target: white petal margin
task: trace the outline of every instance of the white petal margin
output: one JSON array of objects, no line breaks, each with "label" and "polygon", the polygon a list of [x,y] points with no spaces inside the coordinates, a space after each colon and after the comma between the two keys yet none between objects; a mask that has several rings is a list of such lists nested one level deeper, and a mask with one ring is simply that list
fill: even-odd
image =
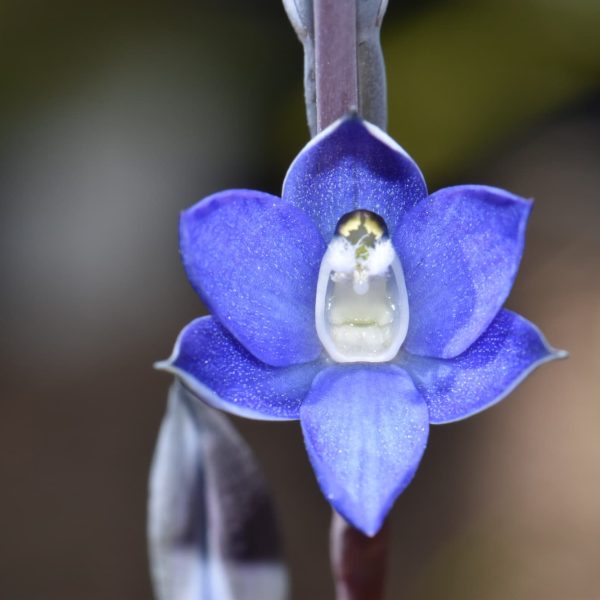
[{"label": "white petal margin", "polygon": [[194,320],[183,329],[177,340],[171,357],[165,361],[156,363],[154,368],[167,371],[177,376],[194,395],[213,407],[243,417],[261,420],[294,420],[298,418],[300,406],[310,388],[314,377],[324,364],[320,361],[285,367],[273,367],[258,360],[224,329],[214,317],[208,316]]},{"label": "white petal margin", "polygon": [[223,415],[218,414],[189,395],[181,384],[177,383],[171,388],[167,410],[161,428],[152,465],[149,484],[148,535],[151,573],[156,600],[285,600],[288,596],[288,581],[286,569],[280,558],[278,537],[271,505],[264,480],[249,449]]}]

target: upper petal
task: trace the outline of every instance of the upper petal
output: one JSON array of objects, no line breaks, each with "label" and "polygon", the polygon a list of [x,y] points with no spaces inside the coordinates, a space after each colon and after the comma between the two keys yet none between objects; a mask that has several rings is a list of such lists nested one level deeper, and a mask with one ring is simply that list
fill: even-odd
[{"label": "upper petal", "polygon": [[395,365],[375,366],[329,367],[316,377],[310,392],[301,408],[300,415],[306,447],[320,486],[325,496],[342,516],[367,535],[374,535],[380,528],[394,501],[412,479],[424,451],[428,435],[428,412],[426,404],[406,372]]},{"label": "upper petal", "polygon": [[166,361],[158,363],[155,367],[172,372],[180,378],[192,392],[213,407],[241,416],[263,420],[290,420],[299,418],[300,405],[308,392],[315,376],[323,365],[318,361],[285,367],[273,367],[261,362],[246,350],[212,317],[203,317],[193,321],[184,328],[178,337],[172,356]]},{"label": "upper petal", "polygon": [[499,189],[485,186],[468,185],[448,188],[438,191],[407,213],[393,238],[394,243],[403,265],[409,299],[410,314],[409,331],[403,347],[408,351],[419,355],[449,358],[459,355],[473,343],[489,325],[507,298],[515,278],[523,251],[526,224],[532,202]]},{"label": "upper petal", "polygon": [[550,360],[564,357],[565,353],[551,348],[540,331],[523,317],[506,310],[501,310],[488,329],[468,350],[459,356],[448,360],[408,356],[403,357],[403,365],[409,370],[419,390],[428,403],[431,423],[441,424],[462,419],[477,413],[502,400],[528,375],[538,366]]},{"label": "upper petal", "polygon": [[316,227],[302,211],[274,196],[257,191],[233,190],[213,195],[182,213],[180,223],[180,247],[182,258],[189,280],[204,302],[226,328],[251,352],[262,361],[277,366],[306,362],[317,358],[321,351],[314,324],[314,306],[319,266],[326,247]]},{"label": "upper petal", "polygon": [[394,231],[402,213],[428,195],[422,174],[416,164],[398,144],[378,128],[356,117],[347,117],[336,122],[319,134],[303,149],[290,166],[283,185],[283,197],[308,213],[317,224],[325,240],[330,241],[338,220],[344,214],[359,208],[370,210],[378,214],[385,220],[390,232]]}]

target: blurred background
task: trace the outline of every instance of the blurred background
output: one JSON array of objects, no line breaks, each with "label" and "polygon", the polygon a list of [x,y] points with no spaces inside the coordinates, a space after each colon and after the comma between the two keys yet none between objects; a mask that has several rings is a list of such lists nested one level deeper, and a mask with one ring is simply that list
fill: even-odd
[{"label": "blurred background", "polygon": [[[0,597],[9,600],[143,600],[152,598],[146,562],[145,515],[147,475],[170,378],[151,369],[154,360],[167,357],[180,327],[205,310],[185,279],[177,253],[177,213],[203,196],[223,188],[248,187],[278,193],[287,165],[307,140],[303,101],[301,48],[278,0],[75,1],[3,0],[0,4],[0,298],[2,415],[0,419]],[[469,421],[433,428],[421,469],[392,512],[393,542],[388,597],[423,600],[600,599],[600,23],[598,0],[391,0],[382,33],[389,88],[390,132],[420,164],[432,190],[457,182],[490,183],[536,199],[524,262],[508,306],[539,324],[553,345],[570,350],[570,360],[541,367],[503,403]],[[329,508],[317,487],[304,451],[298,423],[272,424],[234,420],[254,449],[272,486],[283,531],[294,600],[332,598],[327,552]]]}]

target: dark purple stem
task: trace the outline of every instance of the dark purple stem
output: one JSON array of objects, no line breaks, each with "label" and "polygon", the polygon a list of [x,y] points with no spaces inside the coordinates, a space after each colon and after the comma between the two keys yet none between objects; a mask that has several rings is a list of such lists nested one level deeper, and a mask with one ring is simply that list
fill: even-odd
[{"label": "dark purple stem", "polygon": [[337,600],[382,600],[384,596],[384,588],[389,542],[389,528],[387,524],[373,537],[366,536],[351,526],[334,511],[332,518],[330,537],[330,549],[332,568],[335,584]]},{"label": "dark purple stem", "polygon": [[315,79],[316,85],[317,130],[321,131],[337,119],[351,111],[358,109],[358,74],[357,51],[357,0],[314,0]]},{"label": "dark purple stem", "polygon": [[[334,121],[351,111],[356,111],[359,103],[357,41],[357,0],[314,0],[313,8],[314,28],[317,131],[321,131]],[[383,596],[389,537],[386,526],[374,537],[367,537],[350,525],[334,511],[332,519],[330,546],[332,569],[335,583],[337,600],[382,600]]]}]

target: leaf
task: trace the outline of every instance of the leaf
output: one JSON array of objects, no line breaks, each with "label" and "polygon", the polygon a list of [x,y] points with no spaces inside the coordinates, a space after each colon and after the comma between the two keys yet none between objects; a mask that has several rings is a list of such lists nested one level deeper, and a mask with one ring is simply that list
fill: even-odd
[{"label": "leaf", "polygon": [[279,600],[287,597],[287,573],[280,556],[279,538],[272,505],[265,481],[250,450],[224,415],[213,410],[191,395],[178,381],[170,388],[167,411],[162,424],[152,465],[149,485],[148,532],[151,573],[157,600]]}]

